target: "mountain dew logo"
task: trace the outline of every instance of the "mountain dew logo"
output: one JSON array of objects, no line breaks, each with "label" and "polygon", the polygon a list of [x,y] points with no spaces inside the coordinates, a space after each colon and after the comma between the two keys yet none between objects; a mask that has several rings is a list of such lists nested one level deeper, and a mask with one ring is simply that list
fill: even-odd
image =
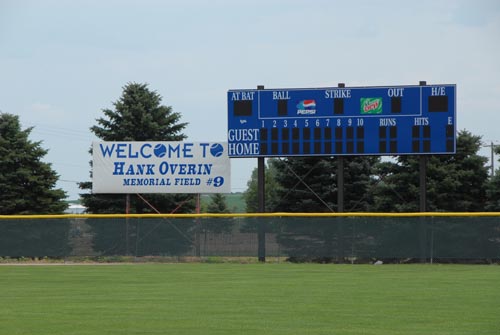
[{"label": "mountain dew logo", "polygon": [[360,106],[361,104],[360,110],[361,114],[381,114],[382,112],[382,98],[360,98]]}]

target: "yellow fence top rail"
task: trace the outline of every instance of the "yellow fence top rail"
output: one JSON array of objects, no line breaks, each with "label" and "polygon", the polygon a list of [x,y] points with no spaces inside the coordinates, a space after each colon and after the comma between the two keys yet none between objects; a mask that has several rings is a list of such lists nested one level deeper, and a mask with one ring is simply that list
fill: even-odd
[{"label": "yellow fence top rail", "polygon": [[241,218],[245,217],[249,218],[266,217],[330,217],[334,218],[337,217],[500,217],[500,212],[417,212],[395,213],[356,212],[334,213],[300,213],[277,212],[273,213],[230,213],[226,214],[216,213],[184,214],[58,214],[36,215],[0,215],[0,220],[13,219],[75,219],[80,218],[84,219],[89,218]]}]

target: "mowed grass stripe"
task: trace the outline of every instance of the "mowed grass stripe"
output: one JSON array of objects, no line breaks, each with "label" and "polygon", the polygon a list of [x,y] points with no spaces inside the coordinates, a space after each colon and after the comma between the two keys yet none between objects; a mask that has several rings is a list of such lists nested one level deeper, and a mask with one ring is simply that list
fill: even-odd
[{"label": "mowed grass stripe", "polygon": [[500,327],[500,266],[432,265],[381,265],[254,264],[142,264],[131,265],[0,266],[0,334],[253,334],[454,334],[497,334]]}]

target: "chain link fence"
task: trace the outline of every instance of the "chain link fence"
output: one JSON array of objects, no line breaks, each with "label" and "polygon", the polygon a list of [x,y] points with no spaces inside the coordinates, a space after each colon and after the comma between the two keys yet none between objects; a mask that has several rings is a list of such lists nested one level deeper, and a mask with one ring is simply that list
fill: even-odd
[{"label": "chain link fence", "polygon": [[380,260],[388,262],[498,262],[500,258],[500,213],[404,213],[400,214],[388,213],[297,214],[285,213],[270,214],[237,214],[134,215],[0,216],[0,258],[36,258],[96,257],[131,256],[139,258],[150,257],[283,257],[293,261],[347,262],[359,263]]}]

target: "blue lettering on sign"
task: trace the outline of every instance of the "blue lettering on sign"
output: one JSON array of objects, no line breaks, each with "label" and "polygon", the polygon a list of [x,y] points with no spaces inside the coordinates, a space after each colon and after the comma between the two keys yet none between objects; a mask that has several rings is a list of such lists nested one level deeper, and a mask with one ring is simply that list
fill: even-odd
[{"label": "blue lettering on sign", "polygon": [[[150,158],[153,156],[160,158],[194,158],[193,149],[194,143],[179,143],[181,144],[162,143],[156,144],[153,148],[153,145],[149,143],[144,143],[136,150],[133,143],[114,143],[106,142],[104,143],[99,143],[99,148],[102,156],[112,158],[114,157],[122,159],[141,158]],[[210,143],[198,143],[202,149],[202,154],[203,158],[207,158],[207,149],[210,145]]]},{"label": "blue lettering on sign", "polygon": [[184,147],[182,151],[185,158],[192,158],[193,156],[192,152],[191,154],[193,143],[187,143],[183,145],[185,146]]},{"label": "blue lettering on sign", "polygon": [[200,143],[200,145],[202,148],[202,157],[205,158],[206,156],[206,150],[207,146],[211,145],[208,143]]},{"label": "blue lettering on sign", "polygon": [[145,148],[149,148],[149,149],[153,146],[149,144],[145,144],[143,145],[142,145],[140,149],[140,154],[141,152],[142,157],[146,158],[150,158],[151,156],[151,154],[146,154],[144,150]]},{"label": "blue lettering on sign", "polygon": [[113,175],[155,175],[154,170],[155,164],[129,164],[126,169],[126,172],[125,169],[125,162],[114,162],[114,168]]},{"label": "blue lettering on sign", "polygon": [[169,173],[173,175],[175,174],[184,175],[210,175],[212,170],[212,164],[175,164],[177,163],[170,164],[167,162],[162,162],[159,166],[159,173],[164,175]]},{"label": "blue lettering on sign", "polygon": [[111,157],[112,155],[113,149],[114,151],[115,144],[112,145],[111,148],[107,145],[105,146],[104,147],[102,143],[100,143],[100,147],[102,156],[105,157]]}]

